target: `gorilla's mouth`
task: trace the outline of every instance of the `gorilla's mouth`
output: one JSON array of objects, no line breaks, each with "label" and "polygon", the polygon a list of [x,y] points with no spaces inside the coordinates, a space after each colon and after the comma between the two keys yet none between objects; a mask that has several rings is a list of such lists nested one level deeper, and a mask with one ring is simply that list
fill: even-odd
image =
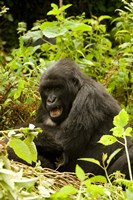
[{"label": "gorilla's mouth", "polygon": [[50,115],[53,119],[54,118],[61,116],[62,112],[63,112],[63,108],[61,107],[54,107],[56,108],[52,108],[50,111]]}]

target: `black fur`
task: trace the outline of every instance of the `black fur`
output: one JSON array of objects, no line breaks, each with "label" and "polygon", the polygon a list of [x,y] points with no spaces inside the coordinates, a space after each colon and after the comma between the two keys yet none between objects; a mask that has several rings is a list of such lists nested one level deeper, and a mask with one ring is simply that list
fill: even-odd
[{"label": "black fur", "polygon": [[[61,59],[44,73],[42,76],[40,84],[40,93],[42,102],[38,110],[37,119],[37,123],[41,123],[42,129],[45,131],[38,137],[38,141],[36,141],[37,147],[41,155],[51,161],[54,167],[58,166],[58,171],[74,171],[77,162],[86,172],[91,172],[95,174],[103,174],[103,170],[101,170],[99,166],[88,162],[76,160],[79,158],[84,158],[89,157],[97,159],[100,161],[103,153],[108,153],[109,156],[113,151],[119,147],[118,143],[109,147],[105,147],[97,142],[103,134],[110,134],[110,130],[113,126],[112,122],[115,115],[119,114],[120,108],[114,99],[105,89],[102,85],[91,78],[82,73],[78,66],[72,61],[68,59]],[[128,176],[127,161],[124,153],[121,151],[116,157],[108,169],[111,174],[113,171],[120,170]],[[49,113],[50,109],[48,100],[50,95],[51,100],[50,107],[62,104],[63,108],[63,112],[61,116],[52,118]],[[45,167],[45,162],[41,164]],[[132,155],[132,147],[130,152]]]}]

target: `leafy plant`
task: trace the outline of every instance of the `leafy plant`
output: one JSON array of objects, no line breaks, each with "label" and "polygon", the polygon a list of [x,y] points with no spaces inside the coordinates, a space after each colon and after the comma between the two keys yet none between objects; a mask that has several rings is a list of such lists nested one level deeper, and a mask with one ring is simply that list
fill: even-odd
[{"label": "leafy plant", "polygon": [[[99,141],[99,143],[100,143],[106,146],[114,144],[116,142],[120,143],[125,149],[127,160],[127,165],[129,172],[130,180],[133,181],[131,166],[131,164],[128,149],[127,141],[127,137],[132,137],[132,128],[130,127],[125,128],[127,125],[129,120],[129,116],[125,110],[121,110],[119,114],[115,117],[113,123],[115,127],[110,130],[113,132],[112,135],[103,135]],[[89,161],[87,162],[92,162],[96,164],[102,168],[105,172],[105,174],[109,183],[111,184],[110,177],[108,176],[107,169],[114,156],[122,149],[118,148],[120,149],[116,149],[108,158],[108,155],[107,154],[103,154],[102,161],[102,165],[98,160],[91,158],[84,158],[81,160]],[[123,138],[123,141],[121,141],[121,138]]]},{"label": "leafy plant", "polygon": [[[113,124],[116,126],[110,130],[113,131],[113,136],[107,135],[102,136],[102,137],[99,142],[105,145],[110,145],[116,142],[118,142],[124,146],[125,148],[126,155],[127,159],[128,167],[130,179],[131,181],[133,180],[131,166],[129,155],[127,143],[127,138],[125,137],[131,137],[132,135],[131,136],[132,129],[131,127],[123,128],[127,126],[129,119],[129,117],[126,111],[124,109],[120,111],[119,115],[117,115],[114,119]],[[125,140],[123,142],[119,139],[122,138]]]},{"label": "leafy plant", "polygon": [[41,129],[37,128],[32,124],[30,124],[29,127],[25,128],[16,129],[7,131],[0,131],[1,134],[3,134],[3,136],[2,140],[4,141],[6,139],[8,141],[6,145],[8,148],[8,146],[12,148],[17,156],[23,160],[30,164],[32,164],[32,162],[36,162],[37,160],[37,152],[36,147],[33,141],[36,136],[37,138],[38,133],[42,132],[41,131]]},{"label": "leafy plant", "polygon": [[117,50],[118,48],[118,52],[115,57],[115,58],[112,63],[114,69],[112,76],[109,80],[108,88],[110,92],[114,94],[119,101],[127,110],[130,115],[132,120],[133,106],[132,102],[133,100],[133,72],[132,74],[133,68],[133,60],[132,56],[133,48],[133,1],[129,2],[122,0],[125,6],[124,5],[125,10],[117,9],[119,16],[113,20],[113,23],[115,23],[115,27],[113,28],[112,33],[116,42],[118,45]]}]

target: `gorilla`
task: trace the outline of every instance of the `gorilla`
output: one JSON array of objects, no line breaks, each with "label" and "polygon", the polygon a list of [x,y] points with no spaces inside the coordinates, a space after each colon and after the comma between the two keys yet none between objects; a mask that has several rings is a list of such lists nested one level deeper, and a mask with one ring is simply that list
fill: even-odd
[{"label": "gorilla", "polygon": [[[114,99],[105,89],[102,85],[83,73],[75,62],[69,59],[61,59],[54,64],[45,71],[41,78],[39,90],[41,98],[41,103],[37,113],[37,126],[41,127],[43,131],[35,141],[37,147],[39,158],[41,161],[43,167],[49,167],[55,169],[57,169],[62,172],[65,171],[74,172],[76,164],[78,164],[87,172],[95,174],[104,174],[104,172],[98,165],[88,162],[80,160],[79,158],[94,158],[102,162],[102,157],[103,153],[107,153],[108,157],[113,151],[121,146],[117,143],[107,147],[104,146],[98,142],[103,134],[111,134],[110,130],[113,126],[113,118],[120,112],[120,107]],[[108,169],[109,174],[119,170],[128,177],[128,170],[126,156],[124,150],[121,150],[114,158]],[[129,140],[129,152],[132,157],[133,154],[132,143]]]}]

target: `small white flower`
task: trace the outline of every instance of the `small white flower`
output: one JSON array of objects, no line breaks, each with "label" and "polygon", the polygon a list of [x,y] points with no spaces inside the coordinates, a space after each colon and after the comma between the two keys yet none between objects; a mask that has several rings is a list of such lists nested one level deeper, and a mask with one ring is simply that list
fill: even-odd
[{"label": "small white flower", "polygon": [[29,124],[29,128],[30,130],[34,130],[35,126],[34,124]]}]

